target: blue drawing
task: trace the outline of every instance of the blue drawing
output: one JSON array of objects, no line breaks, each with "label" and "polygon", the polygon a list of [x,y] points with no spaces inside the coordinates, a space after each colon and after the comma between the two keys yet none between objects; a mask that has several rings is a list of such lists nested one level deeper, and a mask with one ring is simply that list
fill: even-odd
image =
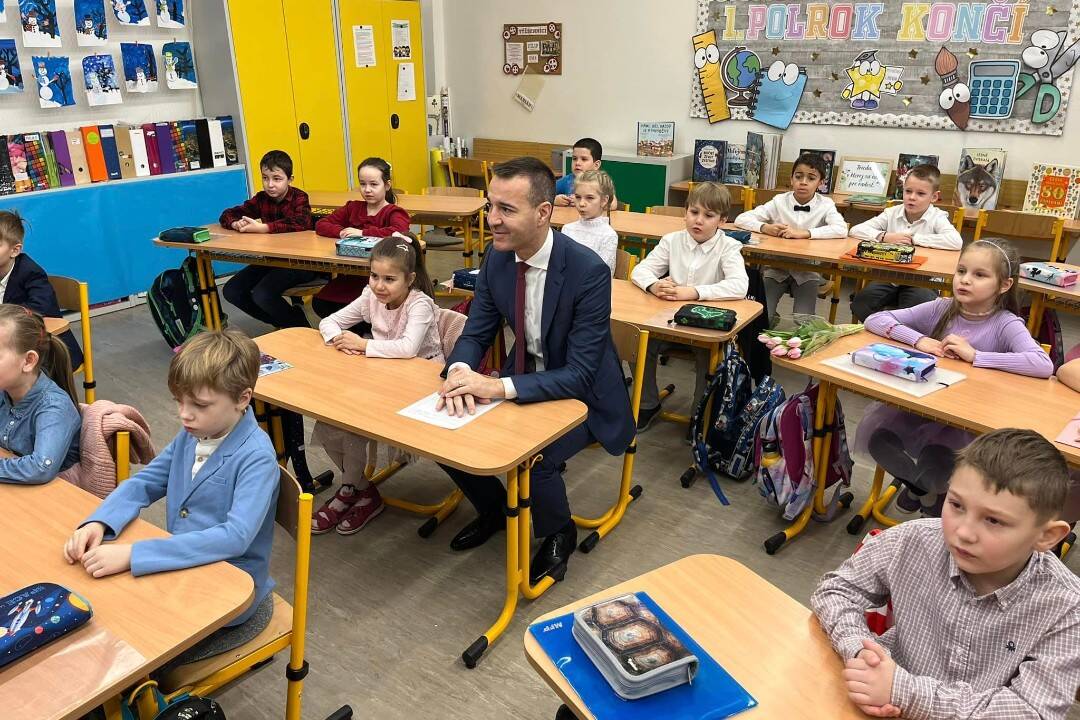
[{"label": "blue drawing", "polygon": [[146,9],[145,0],[111,0],[113,12],[119,22],[125,25],[141,25],[146,26],[150,25],[150,19]]},{"label": "blue drawing", "polygon": [[185,25],[184,8],[184,0],[154,0],[157,7],[157,27],[180,28]]},{"label": "blue drawing", "polygon": [[76,0],[74,5],[76,28],[76,35],[79,46],[96,46],[105,45],[108,37],[108,32],[104,4],[104,0]]},{"label": "blue drawing", "polygon": [[157,91],[158,77],[155,55],[152,45],[139,43],[121,43],[121,50],[126,88],[128,92],[144,93]]},{"label": "blue drawing", "polygon": [[194,62],[190,42],[170,42],[163,45],[162,52],[163,62],[166,72],[167,86],[171,89],[192,89],[197,87],[197,81]]},{"label": "blue drawing", "polygon": [[83,59],[82,64],[89,106],[118,104],[122,102],[122,98],[113,57],[109,55],[92,55]]},{"label": "blue drawing", "polygon": [[24,47],[61,47],[60,31],[57,20],[55,0],[19,0],[20,21],[22,26]]},{"label": "blue drawing", "polygon": [[6,15],[5,0],[0,0],[0,23],[6,22]]},{"label": "blue drawing", "polygon": [[38,87],[39,103],[41,108],[56,108],[76,105],[69,68],[69,61],[67,57],[47,56],[32,56],[32,62]]},{"label": "blue drawing", "polygon": [[0,39],[0,94],[18,93],[23,91],[23,78],[14,39]]},{"label": "blue drawing", "polygon": [[780,129],[786,129],[790,124],[797,109],[806,86],[807,77],[804,69],[793,63],[786,64],[778,59],[769,68],[767,72],[759,72],[757,82],[753,89],[750,108],[752,119]]}]

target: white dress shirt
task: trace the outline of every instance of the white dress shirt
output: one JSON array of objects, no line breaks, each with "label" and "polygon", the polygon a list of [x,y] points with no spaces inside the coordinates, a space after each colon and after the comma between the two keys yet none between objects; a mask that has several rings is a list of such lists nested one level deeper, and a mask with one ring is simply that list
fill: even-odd
[{"label": "white dress shirt", "polygon": [[230,433],[226,433],[218,438],[214,438],[198,439],[195,449],[194,460],[191,473],[193,479],[212,454],[217,450],[228,436]]},{"label": "white dress shirt", "polygon": [[952,223],[949,213],[932,205],[928,207],[921,217],[913,221],[909,221],[903,204],[887,208],[874,218],[852,227],[850,235],[861,239],[876,240],[881,233],[898,233],[910,236],[914,245],[949,250],[961,250],[963,238]]},{"label": "white dress shirt", "polygon": [[3,303],[6,293],[6,289],[10,276],[14,269],[14,261],[8,271],[3,277],[0,281],[0,303]]},{"label": "white dress shirt", "polygon": [[[831,239],[847,237],[848,225],[837,209],[833,200],[816,192],[807,204],[811,210],[795,212],[794,207],[801,204],[797,203],[792,192],[788,192],[776,196],[770,201],[751,210],[742,213],[735,218],[737,227],[759,233],[764,224],[783,224],[793,228],[809,231],[811,239]],[[790,271],[766,267],[763,273],[765,277],[779,281],[784,281],[790,276],[799,284],[813,280],[819,280],[821,276],[817,272],[807,271]]]},{"label": "white dress shirt", "polygon": [[651,285],[666,276],[678,285],[694,287],[700,300],[744,299],[748,289],[748,278],[741,252],[741,243],[727,236],[720,229],[711,239],[699,244],[685,229],[664,235],[656,247],[634,269],[631,275],[632,282],[646,292]]},{"label": "white dress shirt", "polygon": [[611,227],[609,219],[606,215],[591,219],[583,219],[563,225],[562,232],[577,242],[594,251],[607,264],[612,275],[615,271],[617,253],[619,238],[615,230]]}]

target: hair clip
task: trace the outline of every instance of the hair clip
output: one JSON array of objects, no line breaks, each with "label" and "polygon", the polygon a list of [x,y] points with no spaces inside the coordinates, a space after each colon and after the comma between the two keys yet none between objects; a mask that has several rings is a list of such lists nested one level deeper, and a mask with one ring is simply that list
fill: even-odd
[{"label": "hair clip", "polygon": [[391,237],[395,237],[399,238],[403,240],[410,245],[413,243],[413,238],[407,235],[405,235],[399,232],[394,232]]}]

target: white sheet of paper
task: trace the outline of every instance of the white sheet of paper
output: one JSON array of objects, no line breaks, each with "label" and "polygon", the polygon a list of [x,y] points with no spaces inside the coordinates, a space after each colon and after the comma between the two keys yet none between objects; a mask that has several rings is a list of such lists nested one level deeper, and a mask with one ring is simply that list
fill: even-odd
[{"label": "white sheet of paper", "polygon": [[439,395],[435,392],[400,410],[397,414],[425,423],[452,430],[459,429],[488,412],[500,404],[503,400],[495,400],[487,404],[477,404],[475,414],[462,417],[451,416],[444,411],[435,411],[435,405]]},{"label": "white sheet of paper", "polygon": [[417,100],[415,81],[415,64],[411,62],[403,62],[398,64],[398,75],[397,98],[398,102],[411,101]]},{"label": "white sheet of paper", "polygon": [[966,375],[962,373],[937,367],[927,382],[915,382],[852,363],[850,354],[844,354],[822,361],[822,364],[827,365],[857,376],[900,391],[915,397],[923,397],[950,386],[965,379]]},{"label": "white sheet of paper", "polygon": [[374,26],[370,25],[353,25],[353,35],[355,62],[356,66],[362,68],[376,66],[376,58],[374,34]]},{"label": "white sheet of paper", "polygon": [[407,60],[412,58],[410,21],[406,20],[392,20],[391,23],[393,57],[398,60]]}]

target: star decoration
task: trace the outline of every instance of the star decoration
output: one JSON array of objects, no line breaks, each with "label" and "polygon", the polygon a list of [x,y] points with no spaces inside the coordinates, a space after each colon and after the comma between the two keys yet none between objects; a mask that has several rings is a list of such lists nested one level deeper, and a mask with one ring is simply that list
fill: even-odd
[{"label": "star decoration", "polygon": [[908,96],[910,97],[904,97],[902,101],[905,106],[910,106],[913,100],[912,97]]},{"label": "star decoration", "polygon": [[779,47],[774,47],[771,52],[773,56],[777,56],[780,54],[781,50]]},{"label": "star decoration", "polygon": [[831,74],[831,78],[834,82],[835,81],[839,80],[839,76],[836,72],[832,72]]},{"label": "star decoration", "polygon": [[908,54],[911,59],[917,59],[918,54],[918,50],[914,49],[911,49]]},{"label": "star decoration", "polygon": [[977,48],[972,47],[968,49],[967,54],[970,58],[974,58],[978,56],[978,52]]},{"label": "star decoration", "polygon": [[930,83],[931,79],[929,76],[924,74],[924,75],[920,77],[920,80],[923,85],[926,85]]},{"label": "star decoration", "polygon": [[817,61],[820,55],[816,52],[813,52],[812,54],[811,52],[811,57],[812,61]]},{"label": "star decoration", "polygon": [[1047,7],[1045,11],[1048,16],[1050,16],[1054,15],[1057,11],[1057,9],[1052,5]]},{"label": "star decoration", "polygon": [[817,98],[821,97],[822,93],[823,92],[819,89],[813,89],[812,93],[816,99]]}]

